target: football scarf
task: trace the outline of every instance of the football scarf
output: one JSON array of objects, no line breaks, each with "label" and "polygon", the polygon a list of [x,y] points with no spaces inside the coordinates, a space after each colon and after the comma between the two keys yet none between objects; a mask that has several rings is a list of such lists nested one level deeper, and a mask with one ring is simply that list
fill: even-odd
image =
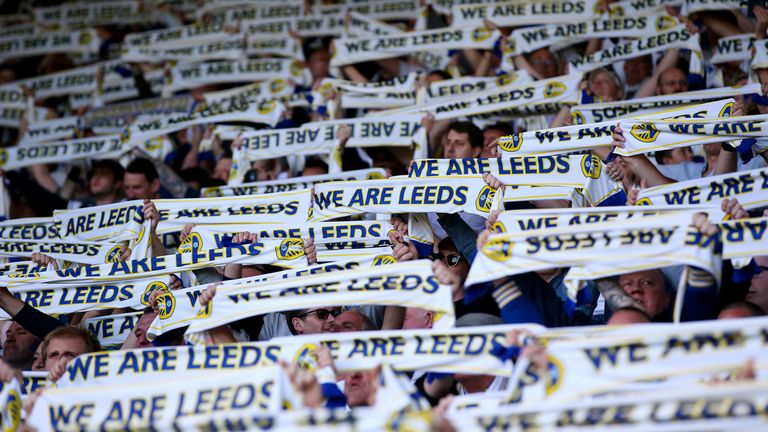
[{"label": "football scarf", "polygon": [[213,21],[210,25],[198,25],[198,24],[144,32],[132,33],[125,36],[124,41],[124,46],[128,48],[139,47],[157,49],[191,47],[210,43],[225,40],[233,36],[226,32],[222,23]]},{"label": "football scarf", "polygon": [[439,284],[432,273],[431,262],[427,260],[419,260],[369,268],[306,276],[296,280],[250,286],[245,284],[219,290],[211,303],[200,309],[196,317],[189,324],[187,335],[210,329],[248,317],[271,312],[301,309],[311,304],[313,308],[346,305],[358,305],[363,304],[405,306],[427,309],[437,313],[433,328],[442,330],[452,327],[455,320],[451,287]]},{"label": "football scarf", "polygon": [[134,239],[138,237],[141,230],[141,225],[143,221],[143,201],[135,200],[106,205],[72,210],[59,210],[54,212],[53,221],[58,230],[60,239],[71,239],[83,241],[98,241],[109,240],[114,242]]},{"label": "football scarf", "polygon": [[10,147],[0,150],[0,168],[7,170],[14,170],[35,165],[65,162],[82,159],[110,159],[115,158],[130,150],[130,146],[124,145],[119,135],[108,135],[62,141]]},{"label": "football scarf", "polygon": [[309,82],[308,72],[300,61],[288,59],[273,59],[266,58],[260,59],[233,61],[220,61],[191,64],[181,64],[171,68],[171,74],[165,84],[165,90],[171,92],[211,84],[236,83],[280,79],[289,79],[301,85]]},{"label": "football scarf", "polygon": [[719,223],[722,234],[723,248],[723,258],[743,258],[755,256],[768,255],[768,236],[765,234],[768,229],[768,218],[754,218],[724,221]]},{"label": "football scarf", "polygon": [[[380,168],[371,168],[358,170],[348,171],[332,174],[325,174],[313,176],[303,176],[280,180],[264,181],[248,183],[244,183],[234,186],[220,186],[205,188],[201,190],[202,197],[216,197],[267,194],[305,189],[310,189],[317,184],[329,181],[342,181],[365,180],[382,179],[386,178],[386,172]],[[2,238],[2,224],[0,224],[0,238]]]},{"label": "football scarf", "polygon": [[225,90],[204,93],[205,101],[209,104],[223,104],[230,103],[236,99],[242,99],[249,102],[257,102],[283,98],[288,97],[293,94],[293,88],[288,81],[281,79],[273,79],[237,87]]},{"label": "football scarf", "polygon": [[110,315],[88,319],[82,322],[82,326],[97,338],[102,347],[106,349],[119,349],[136,326],[143,312],[132,312],[122,314]]},{"label": "football scarf", "polygon": [[99,25],[135,23],[145,19],[141,11],[139,2],[132,0],[85,3],[66,4],[58,6],[40,7],[34,7],[34,18],[36,24],[52,27],[93,26]]},{"label": "football scarf", "polygon": [[[753,33],[733,36],[723,37],[718,40],[716,47],[716,51],[711,59],[712,64],[717,64],[735,61],[744,61],[752,59],[752,50],[755,43],[755,37]],[[752,62],[761,64],[757,56],[757,48],[755,51],[755,61]],[[762,63],[765,64],[764,60]]]},{"label": "football scarf", "polygon": [[59,239],[59,230],[55,225],[52,218],[19,218],[0,222],[0,239],[16,239],[39,240],[55,240]]},{"label": "football scarf", "polygon": [[20,140],[19,145],[25,145],[57,140],[74,136],[82,128],[81,119],[75,116],[69,116],[36,122],[30,125]]},{"label": "football scarf", "polygon": [[768,168],[743,171],[664,185],[640,190],[638,196],[637,205],[660,205],[664,206],[681,205],[705,205],[719,208],[722,198],[737,198],[740,204],[747,210],[764,207],[768,202]]},{"label": "football scarf", "polygon": [[[135,279],[105,284],[76,283],[55,283],[41,284],[33,283],[15,286],[9,289],[19,299],[46,314],[65,314],[95,310],[122,308],[142,309],[150,306],[149,296],[154,289],[168,289],[169,277],[160,276],[146,279]],[[0,317],[9,318],[5,312],[0,312]]]},{"label": "football scarf", "polygon": [[79,52],[84,53],[98,53],[100,41],[94,29],[80,31],[54,32],[19,36],[12,38],[4,38],[0,43],[0,61],[11,59],[58,53],[63,54]]},{"label": "football scarf", "polygon": [[475,25],[487,19],[499,26],[516,26],[549,23],[584,22],[595,18],[596,0],[556,0],[549,2],[525,2],[509,1],[501,3],[471,4],[454,4],[451,9],[453,18],[452,25],[457,27]]},{"label": "football scarf", "polygon": [[124,45],[120,57],[123,61],[130,62],[150,62],[157,63],[165,61],[183,61],[193,57],[196,61],[227,60],[239,60],[252,52],[246,52],[246,48],[250,48],[250,44],[246,47],[246,41],[242,36],[236,35],[227,37],[226,39],[211,41],[190,46],[154,48],[155,47],[132,46]]},{"label": "football scarf", "polygon": [[463,211],[487,217],[490,211],[501,208],[501,194],[486,184],[480,176],[458,178],[446,177],[420,178],[422,179],[395,177],[385,180],[374,180],[359,182],[330,182],[316,185],[312,220],[320,221],[367,212],[376,213],[455,213]]},{"label": "football scarf", "polygon": [[1,239],[0,244],[0,256],[7,257],[17,257],[30,258],[33,253],[43,253],[55,259],[67,261],[72,263],[97,264],[113,262],[119,259],[120,251],[120,245],[102,242],[77,242],[58,240],[33,240],[11,239]]}]

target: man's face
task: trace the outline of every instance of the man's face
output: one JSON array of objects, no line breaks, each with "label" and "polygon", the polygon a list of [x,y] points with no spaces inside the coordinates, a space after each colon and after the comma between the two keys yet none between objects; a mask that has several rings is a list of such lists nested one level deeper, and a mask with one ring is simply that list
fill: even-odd
[{"label": "man's face", "polygon": [[470,265],[455,248],[449,247],[444,247],[439,250],[439,253],[443,256],[441,259],[446,265],[451,272],[460,277],[462,281],[466,280],[469,271]]},{"label": "man's face", "polygon": [[529,62],[534,70],[545,78],[552,78],[559,75],[558,70],[558,65],[557,60],[553,54],[546,48],[542,48],[533,52],[529,58]]},{"label": "man's face", "polygon": [[624,64],[624,69],[626,80],[628,85],[635,85],[640,83],[652,74],[652,66],[651,61],[647,56],[643,56],[626,60]]},{"label": "man's face", "polygon": [[427,329],[432,328],[432,315],[430,311],[418,308],[408,308],[407,307],[403,324],[403,329]]},{"label": "man's face", "polygon": [[376,371],[366,371],[364,372],[357,372],[345,374],[341,377],[344,379],[344,392],[347,397],[347,402],[350,407],[365,406],[370,406],[374,399],[376,389],[375,385]]},{"label": "man's face", "polygon": [[340,311],[340,307],[334,307],[330,308],[321,308],[308,311],[308,313],[301,317],[293,318],[292,322],[294,327],[298,334],[312,334],[336,332],[339,331],[336,319],[332,313],[328,313],[328,316],[322,319],[317,314],[324,315],[326,314],[320,310],[335,311]]},{"label": "man's face", "polygon": [[146,348],[152,346],[151,342],[146,338],[147,331],[155,317],[158,315],[155,311],[150,313],[144,313],[139,320],[136,325],[133,331],[135,336],[136,336],[136,340],[134,348]]},{"label": "man's face", "polygon": [[617,85],[616,81],[609,72],[601,71],[596,73],[594,77],[590,81],[590,87],[593,93],[600,97],[602,101],[609,102],[618,100],[621,94],[620,88]]},{"label": "man's face", "polygon": [[45,370],[49,372],[53,369],[54,365],[58,363],[61,358],[65,358],[69,361],[78,356],[87,352],[87,348],[85,342],[81,337],[57,337],[50,340],[46,348],[45,363]]},{"label": "man's face", "polygon": [[352,311],[347,311],[340,314],[335,320],[339,332],[352,332],[363,331],[364,327],[364,323],[363,318],[359,313]]},{"label": "man's face", "polygon": [[94,169],[89,184],[91,195],[97,197],[113,193],[121,186],[121,182],[116,180],[113,173],[108,169],[99,167]]},{"label": "man's face", "polygon": [[307,64],[314,80],[325,78],[329,75],[329,71],[330,55],[328,51],[320,49],[315,51],[310,54]]},{"label": "man's face", "polygon": [[43,361],[42,350],[42,344],[40,344],[36,350],[33,357],[32,371],[45,371],[45,365]]},{"label": "man's face", "polygon": [[688,83],[687,77],[681,69],[673,68],[668,70],[667,70],[660,75],[657,91],[658,95],[668,95],[688,91],[689,84]]},{"label": "man's face", "polygon": [[126,197],[129,200],[144,199],[151,199],[157,191],[157,186],[153,183],[157,182],[149,182],[144,174],[130,173],[126,172],[124,176],[123,185]]},{"label": "man's face", "polygon": [[34,353],[41,341],[17,323],[13,322],[6,331],[6,341],[4,347],[4,356],[6,360],[12,363],[24,363],[33,358]]},{"label": "man's face", "polygon": [[213,176],[214,179],[218,179],[227,182],[229,179],[229,173],[233,163],[232,158],[225,157],[220,159],[216,164],[214,169]]},{"label": "man's face", "polygon": [[656,270],[647,270],[621,275],[619,278],[619,284],[622,289],[634,299],[638,306],[642,308],[649,316],[654,317],[662,313],[669,307],[670,299],[669,294],[665,292],[664,278],[660,271]]},{"label": "man's face", "polygon": [[473,148],[470,143],[469,138],[469,134],[457,132],[453,130],[450,130],[447,135],[444,147],[444,157],[454,159],[478,157],[482,149],[480,148]]},{"label": "man's face", "polygon": [[688,147],[681,147],[670,150],[670,155],[664,159],[664,165],[671,165],[678,164],[691,161],[693,160],[693,155],[692,150]]},{"label": "man's face", "polygon": [[746,300],[757,305],[763,309],[763,311],[768,313],[768,271],[764,270],[756,274],[752,278],[749,290],[746,296]]}]

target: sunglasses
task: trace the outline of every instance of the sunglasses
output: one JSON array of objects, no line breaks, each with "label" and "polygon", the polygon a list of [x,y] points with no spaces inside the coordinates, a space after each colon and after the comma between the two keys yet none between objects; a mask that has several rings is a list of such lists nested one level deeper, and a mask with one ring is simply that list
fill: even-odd
[{"label": "sunglasses", "polygon": [[311,314],[316,314],[317,318],[323,321],[327,320],[329,316],[333,316],[334,318],[341,314],[340,310],[317,309],[298,315],[300,317],[305,317]]},{"label": "sunglasses", "polygon": [[432,259],[438,259],[442,260],[451,267],[457,266],[463,259],[462,255],[456,254],[450,254],[446,255],[441,253],[436,253],[432,255]]}]

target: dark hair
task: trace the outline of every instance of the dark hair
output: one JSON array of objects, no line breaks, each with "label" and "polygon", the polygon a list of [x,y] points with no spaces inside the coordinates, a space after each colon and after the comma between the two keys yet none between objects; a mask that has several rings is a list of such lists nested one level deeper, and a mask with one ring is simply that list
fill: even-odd
[{"label": "dark hair", "polygon": [[318,157],[314,156],[306,157],[306,161],[304,167],[304,171],[308,168],[319,168],[323,169],[326,173],[329,171],[328,164]]},{"label": "dark hair", "polygon": [[514,133],[514,129],[511,123],[497,122],[492,124],[485,126],[482,131],[484,132],[488,130],[498,130],[502,131],[504,135],[511,135]]},{"label": "dark hair", "polygon": [[751,302],[744,300],[737,300],[729,303],[721,309],[721,313],[728,310],[733,310],[742,309],[747,311],[751,314],[749,315],[755,317],[765,315],[765,311],[759,306]]},{"label": "dark hair", "polygon": [[476,126],[472,122],[466,121],[458,121],[453,123],[449,126],[448,131],[454,131],[458,133],[466,133],[468,137],[471,147],[476,148],[482,148],[484,141],[482,131]]},{"label": "dark hair", "polygon": [[91,171],[91,175],[99,168],[105,169],[111,172],[113,176],[115,181],[122,181],[123,179],[125,170],[120,163],[114,160],[110,159],[99,160],[93,161]]},{"label": "dark hair", "polygon": [[298,318],[304,313],[304,309],[302,309],[298,310],[288,311],[284,313],[287,323],[289,329],[292,335],[296,335],[298,334],[292,323],[293,318]]},{"label": "dark hair", "polygon": [[143,174],[147,180],[150,183],[159,178],[158,172],[153,162],[148,159],[144,158],[137,158],[130,162],[130,163],[125,170],[127,173],[136,174]]},{"label": "dark hair", "polygon": [[664,158],[671,157],[672,155],[672,151],[670,150],[660,150],[655,152],[654,157],[657,163],[657,164],[662,165],[664,164]]}]

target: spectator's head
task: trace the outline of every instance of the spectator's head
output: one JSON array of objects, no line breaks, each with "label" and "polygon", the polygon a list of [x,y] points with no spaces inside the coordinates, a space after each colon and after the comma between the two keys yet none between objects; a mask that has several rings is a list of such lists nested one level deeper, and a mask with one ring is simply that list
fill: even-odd
[{"label": "spectator's head", "polygon": [[33,365],[34,359],[34,355],[41,341],[18,323],[12,322],[6,331],[6,339],[3,347],[4,359],[13,367],[24,370],[29,370]]},{"label": "spectator's head", "polygon": [[403,329],[430,329],[433,325],[433,312],[425,309],[409,307],[406,311],[403,324]]},{"label": "spectator's head", "polygon": [[624,71],[627,84],[632,86],[641,84],[644,80],[652,75],[653,69],[653,63],[650,55],[643,56],[627,59],[624,63]]},{"label": "spectator's head", "polygon": [[149,159],[143,158],[136,158],[126,168],[123,181],[123,185],[127,200],[146,199],[152,199],[156,198],[160,187],[159,173],[153,163]]},{"label": "spectator's head", "polygon": [[[768,268],[762,267],[757,267],[762,270],[753,275],[748,292],[745,299],[761,308],[764,312],[768,312]],[[764,257],[755,258],[756,262],[760,258],[766,258]]]},{"label": "spectator's head", "polygon": [[302,176],[310,176],[326,174],[328,173],[328,166],[323,160],[318,157],[308,157],[306,160],[303,171],[302,172]]},{"label": "spectator's head", "polygon": [[350,309],[338,315],[335,320],[339,332],[371,331],[376,330],[371,322],[360,310],[354,309]]},{"label": "spectator's head", "polygon": [[483,138],[483,147],[481,157],[493,157],[488,146],[495,140],[503,136],[513,135],[514,129],[510,123],[498,122],[487,126],[482,130]]},{"label": "spectator's head", "polygon": [[42,350],[42,343],[40,343],[37,348],[34,354],[33,358],[32,371],[45,371],[45,365],[43,361]]},{"label": "spectator's head", "polygon": [[723,308],[719,314],[717,320],[728,319],[745,318],[756,317],[765,315],[764,311],[758,306],[748,301],[736,301],[730,303]]},{"label": "spectator's head", "polygon": [[483,147],[483,134],[477,126],[470,122],[466,121],[458,121],[453,123],[449,126],[444,144],[444,157],[456,159],[465,158],[476,158],[481,154]]},{"label": "spectator's head", "polygon": [[0,67],[0,85],[7,84],[16,80],[16,72],[12,68],[8,67]]},{"label": "spectator's head", "polygon": [[338,332],[338,325],[335,319],[341,314],[341,308],[337,307],[329,307],[325,308],[305,309],[287,312],[286,315],[288,326],[292,334],[296,335],[305,334],[313,334],[334,332]]},{"label": "spectator's head", "polygon": [[608,320],[607,325],[623,325],[649,323],[653,320],[642,310],[632,307],[627,307],[613,311],[610,319]]},{"label": "spectator's head", "polygon": [[344,381],[344,392],[347,398],[347,403],[350,407],[371,406],[375,405],[376,391],[376,381],[379,373],[375,370],[360,371],[342,374],[338,377]]},{"label": "spectator's head", "polygon": [[687,74],[681,69],[675,66],[665,70],[659,75],[657,83],[657,95],[667,95],[689,91],[689,84]]},{"label": "spectator's head", "polygon": [[654,269],[624,274],[619,277],[619,284],[622,289],[634,299],[637,304],[649,317],[654,318],[662,314],[669,308],[671,301],[671,297],[666,288],[666,284],[664,276],[660,270]]},{"label": "spectator's head", "polygon": [[250,170],[246,174],[246,182],[267,181],[277,179],[282,167],[281,159],[266,159],[262,160],[254,161]]},{"label": "spectator's head", "polygon": [[152,322],[157,316],[157,312],[156,312],[150,308],[147,308],[137,322],[133,330],[136,340],[134,346],[130,348],[145,348],[152,347],[152,343],[146,338],[147,332]]},{"label": "spectator's head", "polygon": [[446,237],[438,243],[438,253],[436,257],[442,260],[447,266],[450,271],[460,277],[462,281],[466,280],[470,268],[470,264],[467,260],[458,250],[450,237]]},{"label": "spectator's head", "polygon": [[657,151],[654,156],[657,163],[661,165],[671,165],[680,164],[685,162],[689,162],[693,160],[693,153],[690,147],[681,147],[673,149]]},{"label": "spectator's head", "polygon": [[114,196],[122,188],[125,169],[117,161],[111,160],[98,160],[93,162],[92,170],[90,174],[89,187],[91,196],[96,199]]},{"label": "spectator's head", "polygon": [[621,100],[624,98],[624,91],[623,86],[616,74],[609,70],[604,68],[601,68],[594,71],[589,74],[589,87],[592,93],[599,98],[600,101],[607,102],[611,102]]},{"label": "spectator's head", "polygon": [[559,70],[559,64],[557,59],[553,53],[546,47],[545,48],[541,48],[530,53],[527,57],[532,68],[540,75],[544,78],[552,78],[560,75]]},{"label": "spectator's head", "polygon": [[45,370],[50,372],[55,365],[60,359],[65,358],[69,361],[82,354],[98,351],[102,348],[99,343],[91,333],[86,330],[79,327],[71,326],[58,328],[47,335],[42,343],[42,359]]},{"label": "spectator's head", "polygon": [[233,160],[231,156],[224,156],[219,159],[216,163],[214,169],[212,178],[220,180],[226,182],[229,180],[230,169],[232,168]]},{"label": "spectator's head", "polygon": [[305,55],[307,66],[311,73],[313,81],[321,80],[329,76],[330,53],[327,47],[322,40],[318,38],[309,41],[305,48]]}]

